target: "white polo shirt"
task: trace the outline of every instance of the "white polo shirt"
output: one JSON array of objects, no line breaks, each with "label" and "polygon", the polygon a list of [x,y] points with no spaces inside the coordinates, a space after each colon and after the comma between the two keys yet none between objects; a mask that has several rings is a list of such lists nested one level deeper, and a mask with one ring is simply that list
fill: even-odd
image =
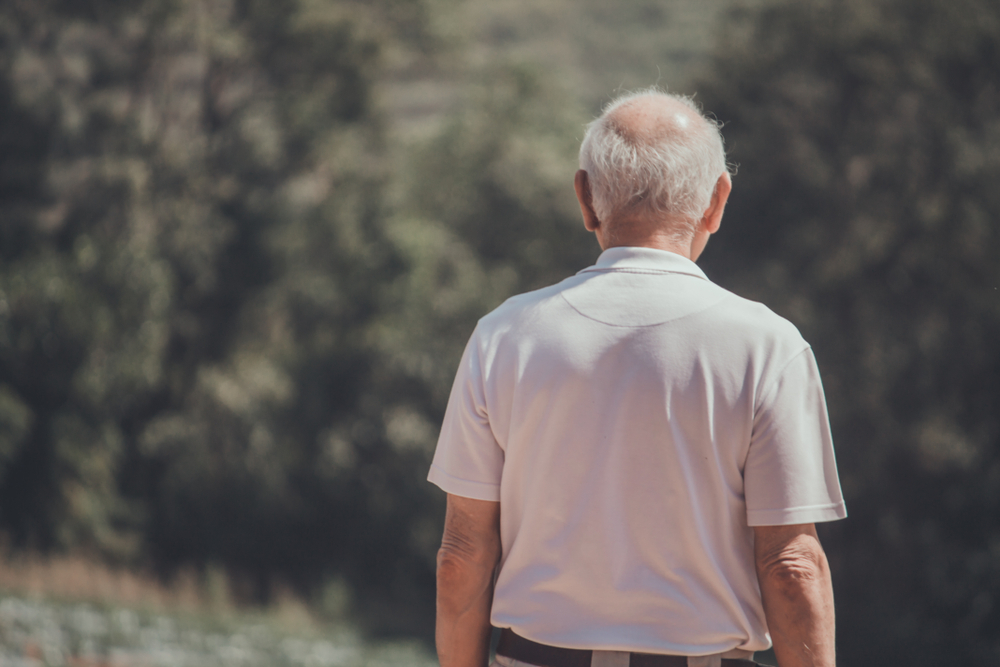
[{"label": "white polo shirt", "polygon": [[645,248],[610,248],[595,265],[551,287],[513,297],[480,321],[468,344],[453,386],[429,479],[450,494],[501,503],[502,558],[494,595],[491,622],[537,642],[564,647],[691,655],[764,650],[770,646],[754,567],[752,526],[822,522],[845,517],[822,387],[812,351],[793,325],[764,307],[714,285],[692,261],[673,253]]}]

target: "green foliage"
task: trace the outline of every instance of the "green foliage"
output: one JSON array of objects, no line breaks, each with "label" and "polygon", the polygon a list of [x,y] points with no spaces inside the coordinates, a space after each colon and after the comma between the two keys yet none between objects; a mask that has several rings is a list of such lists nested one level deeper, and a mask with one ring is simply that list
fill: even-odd
[{"label": "green foliage", "polygon": [[[180,562],[223,562],[248,578],[251,597],[267,595],[268,578],[276,572],[299,573],[299,583],[318,578],[326,568],[373,570],[364,550],[379,552],[406,517],[395,499],[388,523],[369,522],[371,489],[343,471],[345,461],[377,467],[388,452],[379,404],[359,405],[372,391],[372,352],[365,333],[377,310],[378,282],[394,278],[393,255],[382,229],[381,200],[385,175],[381,123],[369,100],[385,30],[362,4],[284,0],[147,2],[136,3],[12,3],[0,11],[4,58],[0,62],[0,192],[2,205],[0,285],[0,497],[3,526],[15,543],[40,548],[87,548],[122,560],[152,557],[167,569]],[[364,455],[328,453],[337,433],[351,434],[347,448],[371,449]],[[420,12],[398,25],[419,32]],[[396,473],[379,469],[391,489]]]},{"label": "green foliage", "polygon": [[1000,573],[996,552],[1000,539],[1000,353],[995,343],[1000,337],[1000,196],[994,184],[1000,176],[1000,5],[979,0],[846,2],[814,1],[775,6],[754,17],[737,16],[715,65],[715,78],[701,89],[705,103],[723,122],[732,160],[741,165],[723,230],[706,255],[706,267],[738,292],[763,300],[796,322],[815,347],[824,372],[851,519],[827,531],[836,571],[843,659],[850,664],[996,664],[1000,653],[995,633]]},{"label": "green foliage", "polygon": [[0,481],[6,472],[6,468],[10,460],[14,458],[25,441],[27,436],[30,432],[34,416],[30,408],[7,386],[0,386]]}]

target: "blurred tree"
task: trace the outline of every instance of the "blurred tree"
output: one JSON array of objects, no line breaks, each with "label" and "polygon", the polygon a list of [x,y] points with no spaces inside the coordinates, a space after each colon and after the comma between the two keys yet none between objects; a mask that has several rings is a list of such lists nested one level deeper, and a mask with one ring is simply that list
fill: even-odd
[{"label": "blurred tree", "polygon": [[84,549],[131,562],[151,556],[166,569],[183,562],[220,562],[242,576],[248,598],[263,598],[275,574],[305,586],[336,570],[360,581],[377,578],[415,552],[400,536],[419,503],[407,502],[413,470],[393,460],[377,388],[393,381],[376,375],[368,330],[379,309],[380,287],[403,270],[383,232],[382,204],[386,169],[382,122],[370,99],[383,42],[398,48],[423,49],[427,9],[420,0],[387,0],[377,3],[294,0],[147,0],[127,3],[46,0],[5,3],[0,11],[0,523],[15,545],[46,549]]},{"label": "blurred tree", "polygon": [[825,529],[838,586],[840,656],[847,665],[1000,664],[1000,479],[1000,193],[995,184],[1000,175],[1000,5],[989,0],[812,0],[768,6],[761,11],[737,13],[722,40],[712,78],[700,87],[703,102],[726,123],[726,139],[739,170],[724,229],[704,257],[707,270],[737,292],[764,301],[794,321],[814,345],[823,369],[851,519]]}]

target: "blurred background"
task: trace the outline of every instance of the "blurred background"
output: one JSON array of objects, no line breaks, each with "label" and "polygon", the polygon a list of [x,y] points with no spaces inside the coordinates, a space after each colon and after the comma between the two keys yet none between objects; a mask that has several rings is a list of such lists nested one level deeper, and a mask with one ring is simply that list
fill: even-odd
[{"label": "blurred background", "polygon": [[[434,564],[443,516],[443,494],[424,481],[455,367],[477,319],[512,294],[552,283],[594,261],[600,249],[583,229],[571,186],[582,128],[616,92],[654,84],[691,95],[720,120],[737,176],[725,221],[700,263],[714,281],[789,318],[812,343],[824,377],[850,519],[820,528],[834,572],[841,663],[859,666],[1000,665],[1000,3],[992,0],[118,0],[1,0],[0,5],[0,547],[0,663],[108,665],[109,638],[146,627],[162,648],[182,634],[167,616],[142,616],[146,609],[186,609],[202,618],[235,610],[284,609],[285,633],[313,628],[313,644],[287,644],[260,664],[431,664]],[[251,653],[218,653],[164,664],[254,664]],[[405,656],[377,651],[402,640],[416,646]],[[346,626],[361,644],[333,641]],[[45,608],[45,599],[77,606]]]}]

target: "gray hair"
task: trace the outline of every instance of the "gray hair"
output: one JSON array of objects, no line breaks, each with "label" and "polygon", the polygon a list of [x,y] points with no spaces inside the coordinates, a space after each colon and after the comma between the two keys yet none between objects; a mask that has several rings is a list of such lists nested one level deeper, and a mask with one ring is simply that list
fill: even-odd
[{"label": "gray hair", "polygon": [[[589,124],[580,151],[580,168],[588,173],[595,213],[605,226],[605,234],[612,233],[617,223],[636,218],[669,221],[671,236],[680,242],[689,240],[710,203],[717,181],[727,168],[720,123],[706,118],[691,98],[663,92],[654,87],[626,94],[607,105],[601,116]],[[692,110],[703,122],[703,127],[683,132],[672,132],[653,141],[640,141],[624,134],[612,114],[634,99],[646,96],[662,96],[680,103]]]}]

